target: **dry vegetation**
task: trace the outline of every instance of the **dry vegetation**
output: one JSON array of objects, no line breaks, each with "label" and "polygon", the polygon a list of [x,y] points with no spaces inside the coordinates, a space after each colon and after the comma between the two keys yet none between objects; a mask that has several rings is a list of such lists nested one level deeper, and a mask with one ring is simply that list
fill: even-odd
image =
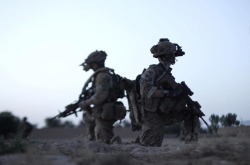
[{"label": "dry vegetation", "polygon": [[224,164],[222,165],[246,164],[250,164],[250,157],[248,156],[250,151],[250,141],[249,139],[250,127],[240,127],[227,130],[221,129],[218,136],[213,136],[203,135],[197,143],[185,144],[174,137],[165,137],[163,147],[143,147],[137,144],[131,143],[139,133],[133,133],[129,130],[124,128],[115,130],[116,134],[120,135],[123,139],[123,143],[121,145],[115,144],[109,145],[96,142],[88,142],[84,136],[85,129],[63,129],[37,130],[33,132],[27,144],[27,152],[20,154],[10,154],[0,156],[0,165],[24,165],[28,164],[37,165],[95,165],[111,165],[115,164],[124,165],[142,165],[146,164],[151,165],[155,164],[159,165],[163,164],[198,165],[202,164],[213,165]]}]

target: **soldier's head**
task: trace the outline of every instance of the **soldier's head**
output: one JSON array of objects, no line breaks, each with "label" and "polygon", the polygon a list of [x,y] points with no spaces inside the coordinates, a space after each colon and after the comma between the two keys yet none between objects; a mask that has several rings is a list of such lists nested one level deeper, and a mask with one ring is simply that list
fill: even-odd
[{"label": "soldier's head", "polygon": [[27,121],[27,117],[23,117],[23,120],[24,122]]},{"label": "soldier's head", "polygon": [[178,44],[172,43],[166,38],[161,38],[158,43],[151,48],[150,50],[153,55],[153,57],[158,58],[161,63],[166,64],[174,64],[175,62],[175,58],[178,56],[182,56],[186,53],[184,52],[183,52],[181,48]]},{"label": "soldier's head", "polygon": [[93,52],[89,54],[89,55],[85,60],[80,66],[83,66],[83,70],[88,71],[89,69],[93,69],[94,71],[105,66],[105,62],[107,55],[105,51],[100,50],[100,51],[97,50]]}]

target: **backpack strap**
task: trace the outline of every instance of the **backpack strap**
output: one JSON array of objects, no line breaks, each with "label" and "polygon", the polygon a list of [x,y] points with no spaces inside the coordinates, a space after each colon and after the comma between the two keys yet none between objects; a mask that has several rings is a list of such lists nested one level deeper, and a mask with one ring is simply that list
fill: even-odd
[{"label": "backpack strap", "polygon": [[[82,91],[85,91],[87,88],[89,84],[90,83],[92,83],[90,82],[94,83],[94,80],[98,73],[112,71],[110,72],[114,72],[114,69],[108,68],[109,67],[105,67],[101,68],[95,71],[87,80],[84,85],[82,89]],[[79,97],[80,99],[81,97],[81,96],[83,92],[82,92]]]}]

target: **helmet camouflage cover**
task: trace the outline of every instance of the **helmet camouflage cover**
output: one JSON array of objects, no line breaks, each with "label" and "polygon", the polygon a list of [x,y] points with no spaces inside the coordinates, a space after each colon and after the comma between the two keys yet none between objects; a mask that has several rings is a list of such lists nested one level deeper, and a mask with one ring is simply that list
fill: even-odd
[{"label": "helmet camouflage cover", "polygon": [[105,60],[107,56],[106,52],[101,50],[102,51],[99,51],[97,50],[93,52],[89,54],[89,55],[85,61],[79,66],[83,66],[85,71],[88,71],[90,67],[89,66],[90,63],[95,63],[93,62],[99,63],[97,62],[105,61]]},{"label": "helmet camouflage cover", "polygon": [[160,39],[158,43],[159,44],[154,45],[150,50],[153,55],[153,57],[157,58],[163,55],[173,55],[175,53],[176,49],[176,44],[172,43],[167,39],[166,38],[164,39]]}]

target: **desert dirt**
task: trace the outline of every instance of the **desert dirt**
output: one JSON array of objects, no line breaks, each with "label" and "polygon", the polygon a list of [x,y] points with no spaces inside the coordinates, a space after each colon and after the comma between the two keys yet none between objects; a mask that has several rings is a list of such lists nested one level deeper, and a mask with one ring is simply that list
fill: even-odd
[{"label": "desert dirt", "polygon": [[4,155],[0,155],[0,165],[82,165],[152,165],[163,165],[168,164],[173,165],[177,164],[182,165],[199,165],[203,164],[208,165],[244,165],[250,164],[250,139],[250,127],[238,127],[240,128],[224,129],[220,129],[217,136],[206,135],[201,135],[199,141],[197,142],[186,144],[182,141],[180,141],[176,135],[166,135],[162,147],[144,147],[132,142],[139,134],[139,132],[133,132],[128,128],[115,128],[115,134],[122,137],[122,144],[112,144],[110,145],[98,142],[89,142],[86,137],[84,128],[52,129],[44,129],[34,130],[27,142],[27,151],[24,153]]}]

